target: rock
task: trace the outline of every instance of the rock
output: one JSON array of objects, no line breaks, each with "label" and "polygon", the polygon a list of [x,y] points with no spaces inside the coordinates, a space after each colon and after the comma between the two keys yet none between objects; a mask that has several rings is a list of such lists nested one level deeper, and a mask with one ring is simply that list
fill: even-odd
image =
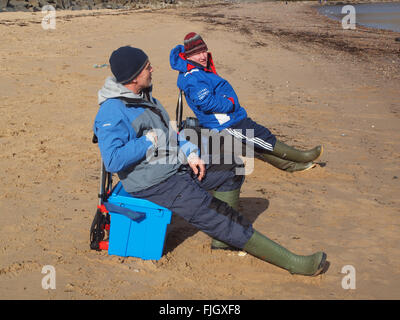
[{"label": "rock", "polygon": [[84,1],[84,3],[83,7],[86,7],[84,6],[89,7],[86,9],[90,9],[94,7],[95,3],[93,0],[86,0],[88,1]]},{"label": "rock", "polygon": [[56,3],[56,9],[64,9],[64,7],[63,0],[57,0]]},{"label": "rock", "polygon": [[56,9],[83,10],[89,10],[102,8],[113,9],[129,8],[134,7],[139,7],[141,8],[149,6],[154,7],[165,7],[165,4],[177,4],[176,0],[100,0],[0,0],[0,11],[40,11],[40,9],[47,5],[51,5]]},{"label": "rock", "polygon": [[63,8],[65,9],[69,9],[72,5],[70,0],[63,0]]},{"label": "rock", "polygon": [[39,7],[39,0],[28,0],[28,7]]},{"label": "rock", "polygon": [[[20,6],[22,7],[15,7],[15,10],[19,12],[29,12],[29,9],[24,6]],[[27,25],[23,23],[21,26],[25,26]]]},{"label": "rock", "polygon": [[5,9],[7,7],[9,0],[0,0],[0,10],[3,9]]},{"label": "rock", "polygon": [[38,0],[40,8],[41,7],[42,7],[46,5],[50,5],[49,4],[47,0]]},{"label": "rock", "polygon": [[8,5],[9,7],[16,8],[16,9],[20,7],[26,7],[27,3],[26,5],[25,1],[21,0],[9,0]]},{"label": "rock", "polygon": [[396,37],[398,38],[395,38],[395,42],[396,41],[400,42],[400,37]]},{"label": "rock", "polygon": [[64,292],[72,292],[76,289],[75,288],[74,284],[70,283],[68,283],[65,287]]},{"label": "rock", "polygon": [[[29,2],[26,2],[22,0],[9,0],[8,4],[7,11],[15,11],[24,12],[28,12]],[[9,10],[9,9],[13,9],[14,10]]]}]

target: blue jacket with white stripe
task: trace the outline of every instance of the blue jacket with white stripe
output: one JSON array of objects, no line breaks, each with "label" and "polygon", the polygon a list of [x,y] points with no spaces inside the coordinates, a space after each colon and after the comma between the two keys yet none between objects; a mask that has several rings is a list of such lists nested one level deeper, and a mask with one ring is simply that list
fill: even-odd
[{"label": "blue jacket with white stripe", "polygon": [[187,103],[194,113],[203,127],[220,131],[233,125],[248,117],[245,109],[241,107],[237,96],[234,90],[230,84],[216,73],[210,52],[208,59],[210,68],[208,69],[189,61],[185,57],[183,45],[178,45],[170,52],[170,64],[173,69],[179,71],[177,82],[177,87],[184,91]]}]

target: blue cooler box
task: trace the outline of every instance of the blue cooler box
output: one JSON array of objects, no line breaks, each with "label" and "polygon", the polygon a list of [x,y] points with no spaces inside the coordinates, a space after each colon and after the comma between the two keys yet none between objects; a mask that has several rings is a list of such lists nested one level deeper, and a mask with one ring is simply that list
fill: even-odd
[{"label": "blue cooler box", "polygon": [[122,186],[120,181],[114,188],[111,195],[108,199],[108,203],[118,211],[122,210],[131,211],[128,215],[114,212],[110,208],[109,211],[111,220],[110,225],[109,246],[108,251],[109,255],[130,256],[141,258],[147,260],[159,260],[162,255],[164,246],[167,227],[171,220],[172,212],[169,210],[147,200],[132,197],[129,193],[126,192]]}]

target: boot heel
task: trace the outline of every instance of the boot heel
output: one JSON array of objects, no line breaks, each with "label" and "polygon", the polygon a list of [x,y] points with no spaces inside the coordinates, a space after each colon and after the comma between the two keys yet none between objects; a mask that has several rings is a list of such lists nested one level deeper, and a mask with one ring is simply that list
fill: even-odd
[{"label": "boot heel", "polygon": [[322,256],[321,260],[318,266],[317,271],[313,274],[310,276],[316,276],[320,274],[321,274],[321,273],[324,269],[326,265],[326,261],[327,257],[326,253],[323,253]]}]

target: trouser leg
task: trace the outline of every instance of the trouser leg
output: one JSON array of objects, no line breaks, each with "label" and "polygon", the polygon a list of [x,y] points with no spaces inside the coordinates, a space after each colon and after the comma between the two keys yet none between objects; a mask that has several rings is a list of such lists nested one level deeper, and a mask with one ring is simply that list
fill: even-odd
[{"label": "trouser leg", "polygon": [[248,220],[226,203],[210,195],[206,190],[232,191],[244,182],[228,171],[210,170],[211,174],[206,177],[203,182],[199,182],[188,172],[176,174],[165,181],[155,186],[139,192],[132,193],[133,196],[147,199],[167,208],[179,215],[190,223],[210,236],[234,247],[244,250],[261,259],[286,269],[292,273],[308,275],[315,275],[323,269],[326,259],[326,254],[321,251],[309,256],[297,256],[256,231]]},{"label": "trouser leg", "polygon": [[[217,199],[224,202],[230,207],[236,211],[238,211],[239,203],[240,188],[244,179],[243,175],[236,175],[231,177],[232,181],[228,179],[225,183],[223,187],[220,187],[212,191],[212,196]],[[235,157],[231,157],[228,161],[232,161],[232,165],[228,163],[223,165],[212,165],[208,170],[209,174],[220,176],[220,170],[231,172],[232,170],[243,166],[234,164],[233,161],[236,161]],[[214,237],[211,242],[211,248],[214,249],[232,250],[236,250],[238,248],[233,247],[226,243],[221,241]],[[227,159],[226,157],[222,157],[220,158]],[[211,180],[215,180],[212,177]]]},{"label": "trouser leg", "polygon": [[[238,211],[239,205],[239,201],[240,189],[236,189],[236,190],[221,192],[217,191],[213,191],[212,193],[213,197],[214,197],[224,202],[234,209],[234,210]],[[211,249],[233,250],[237,249],[235,248],[234,248],[223,242],[216,239],[212,239],[211,245]]]},{"label": "trouser leg", "polygon": [[251,223],[237,211],[224,202],[212,196],[207,190],[216,190],[221,192],[234,190],[240,188],[245,177],[235,175],[235,165],[231,165],[228,171],[228,166],[218,165],[210,165],[206,173],[206,177],[200,182],[188,172],[184,172],[178,173],[158,185],[139,192],[132,193],[133,196],[143,198],[165,207],[177,214],[190,223],[213,238],[220,240],[234,247],[241,248],[247,243],[253,233],[253,228]]},{"label": "trouser leg", "polygon": [[[302,171],[307,170],[315,166],[315,165],[312,161],[317,159],[322,153],[322,147],[318,146],[312,149],[304,151],[298,150],[285,144],[277,139],[268,129],[260,125],[249,118],[247,118],[231,128],[226,129],[226,131],[237,139],[241,139],[243,143],[254,148],[255,152],[260,159],[268,163],[281,170],[289,172]],[[252,134],[250,135],[248,130],[253,130]]]}]

